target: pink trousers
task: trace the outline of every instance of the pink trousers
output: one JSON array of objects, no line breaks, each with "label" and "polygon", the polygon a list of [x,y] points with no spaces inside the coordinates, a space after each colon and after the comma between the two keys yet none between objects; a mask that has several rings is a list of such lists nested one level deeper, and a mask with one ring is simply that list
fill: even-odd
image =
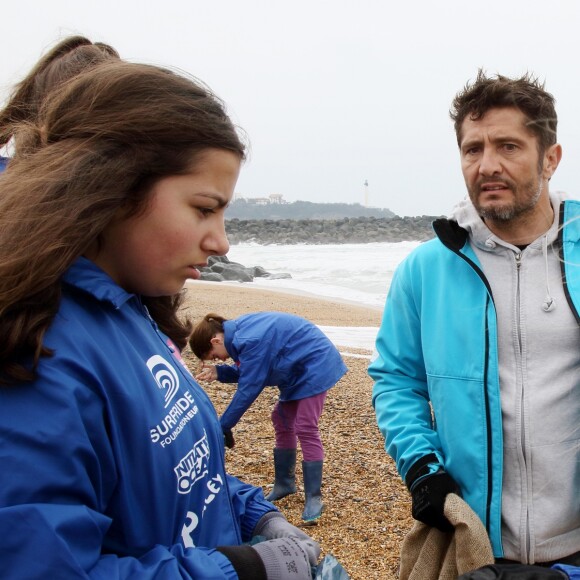
[{"label": "pink trousers", "polygon": [[284,402],[278,401],[273,409],[271,417],[275,432],[276,447],[284,449],[295,449],[299,440],[304,461],[318,461],[324,459],[324,451],[318,426],[319,420],[322,413],[327,393],[326,391],[317,395],[298,400]]}]

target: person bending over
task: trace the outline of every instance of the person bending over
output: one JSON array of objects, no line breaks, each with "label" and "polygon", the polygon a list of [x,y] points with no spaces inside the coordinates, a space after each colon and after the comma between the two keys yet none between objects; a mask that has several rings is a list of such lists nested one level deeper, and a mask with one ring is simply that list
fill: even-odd
[{"label": "person bending over", "polygon": [[237,389],[229,405],[220,419],[227,445],[232,447],[234,443],[232,429],[266,386],[278,386],[280,395],[271,416],[275,432],[276,444],[274,450],[275,484],[267,499],[272,502],[296,491],[295,476],[297,441],[300,441],[303,458],[302,466],[305,495],[305,503],[302,519],[307,522],[315,522],[322,515],[323,507],[321,491],[324,451],[318,425],[328,390],[348,371],[339,352],[319,328],[304,318],[280,312],[259,312],[244,315],[230,321],[216,314],[209,313],[194,327],[189,343],[194,354],[203,361],[234,359],[235,365],[206,365],[196,377],[199,380],[218,380],[225,383],[237,383]]}]

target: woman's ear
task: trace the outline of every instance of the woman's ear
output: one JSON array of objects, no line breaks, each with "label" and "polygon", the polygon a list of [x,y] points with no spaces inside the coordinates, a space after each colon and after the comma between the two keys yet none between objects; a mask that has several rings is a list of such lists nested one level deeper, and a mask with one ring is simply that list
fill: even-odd
[{"label": "woman's ear", "polygon": [[219,345],[223,344],[223,340],[220,336],[216,335],[210,341],[211,344],[214,345]]}]

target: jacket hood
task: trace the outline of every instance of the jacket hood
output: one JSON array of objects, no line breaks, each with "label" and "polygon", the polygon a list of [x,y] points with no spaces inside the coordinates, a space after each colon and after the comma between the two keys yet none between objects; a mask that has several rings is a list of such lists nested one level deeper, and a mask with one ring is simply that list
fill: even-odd
[{"label": "jacket hood", "polygon": [[[457,230],[464,232],[465,239],[469,238],[475,249],[484,252],[520,252],[518,248],[493,234],[478,214],[470,199],[466,198],[455,206],[452,212],[452,219],[451,224],[455,224]],[[563,192],[550,193],[550,200],[554,213],[554,221],[548,230],[528,245],[535,250],[543,252],[546,296],[541,306],[544,311],[549,312],[555,308],[555,302],[550,288],[548,271],[548,247],[557,241],[559,229],[559,217],[561,202],[569,197]]]},{"label": "jacket hood", "polygon": [[[450,219],[467,232],[470,237],[472,243],[478,248],[484,251],[492,251],[498,246],[512,246],[494,234],[490,230],[480,216],[469,198],[465,198],[456,205],[452,210]],[[562,192],[550,192],[550,198],[551,204],[554,211],[554,223],[549,230],[530,245],[541,244],[543,238],[547,238],[547,243],[553,243],[557,236],[557,226],[560,203],[564,200],[570,197]]]}]

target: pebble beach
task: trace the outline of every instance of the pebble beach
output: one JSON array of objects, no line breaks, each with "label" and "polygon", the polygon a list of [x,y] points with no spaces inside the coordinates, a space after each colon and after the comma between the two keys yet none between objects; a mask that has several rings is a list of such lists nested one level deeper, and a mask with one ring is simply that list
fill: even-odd
[{"label": "pebble beach", "polygon": [[[323,486],[324,513],[316,525],[308,526],[307,532],[321,544],[323,554],[332,554],[340,561],[353,580],[396,579],[400,544],[412,524],[408,494],[384,448],[384,441],[377,427],[371,403],[372,381],[366,371],[371,350],[352,348],[347,344],[339,347],[349,371],[329,392],[320,425],[325,451]],[[343,301],[331,301],[310,295],[258,289],[249,284],[230,284],[192,281],[187,284],[183,314],[195,322],[211,311],[231,319],[249,312],[278,311],[299,315],[321,326],[360,327],[379,327],[382,314],[381,310]],[[273,459],[274,433],[269,415],[277,399],[277,389],[269,388],[264,390],[234,429],[236,447],[225,451],[228,471],[243,480],[263,488],[268,492],[274,479]],[[303,494],[299,453],[297,468],[297,482],[298,492],[277,502],[279,508],[294,525],[302,526]],[[215,381],[202,384],[220,414],[231,400],[235,387]],[[184,359],[194,374],[199,369],[199,361],[186,349]]]}]

